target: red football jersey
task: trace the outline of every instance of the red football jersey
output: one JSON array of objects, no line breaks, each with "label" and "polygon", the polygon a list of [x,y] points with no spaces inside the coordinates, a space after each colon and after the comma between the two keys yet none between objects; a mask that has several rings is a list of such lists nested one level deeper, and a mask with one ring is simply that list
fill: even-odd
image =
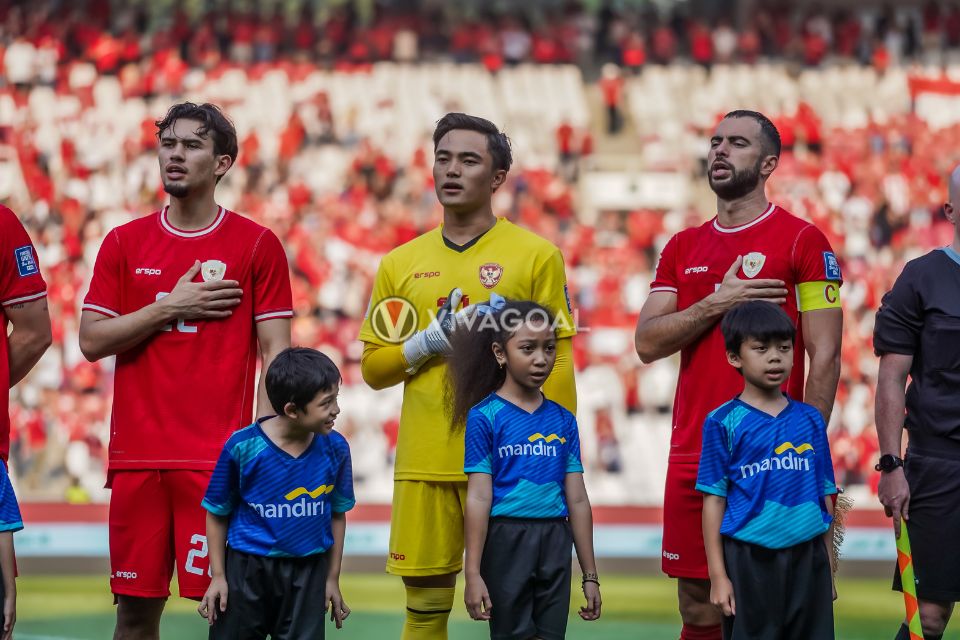
[{"label": "red football jersey", "polygon": [[111,470],[155,468],[212,469],[228,435],[252,421],[256,391],[254,385],[258,351],[256,323],[267,319],[292,317],[292,297],[287,260],[280,241],[270,230],[222,207],[215,221],[204,229],[187,232],[174,228],[163,210],[113,229],[104,240],[97,258],[90,287],[82,309],[113,317],[132,313],[167,295],[196,259],[202,261],[201,272],[195,280],[228,279],[237,281],[244,294],[229,319],[175,322],[137,346],[117,356],[109,454]]},{"label": "red football jersey", "polygon": [[[793,399],[803,400],[805,355],[804,341],[799,320],[797,285],[804,282],[841,281],[840,272],[834,253],[822,232],[809,222],[800,219],[771,203],[763,214],[747,224],[730,228],[721,227],[716,218],[699,227],[687,229],[673,236],[662,251],[651,292],[668,291],[677,293],[677,310],[683,310],[715,291],[738,256],[745,257],[738,278],[783,279],[789,292],[784,309],[797,326],[794,365],[784,389]],[[740,393],[743,388],[743,379],[726,360],[724,341],[718,322],[681,351],[680,372],[674,402],[670,461],[699,461],[703,423],[708,413]]]},{"label": "red football jersey", "polygon": [[2,330],[0,337],[0,458],[7,462],[9,450],[9,387],[8,321],[5,311],[5,307],[38,299],[46,296],[46,284],[40,273],[37,254],[26,231],[15,214],[8,208],[0,205],[0,326]]}]

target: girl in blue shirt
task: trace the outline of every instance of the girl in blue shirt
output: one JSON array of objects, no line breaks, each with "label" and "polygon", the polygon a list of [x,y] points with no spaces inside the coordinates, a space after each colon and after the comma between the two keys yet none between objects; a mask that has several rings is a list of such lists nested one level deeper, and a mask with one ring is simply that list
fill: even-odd
[{"label": "girl in blue shirt", "polygon": [[583,620],[596,620],[600,617],[601,602],[592,541],[592,515],[583,480],[576,419],[567,409],[544,397],[540,389],[554,366],[556,343],[554,315],[534,302],[507,301],[499,310],[473,316],[452,334],[452,356],[448,359],[449,399],[455,429],[465,429],[465,473],[469,474],[465,515],[465,603],[472,619],[489,621],[492,638],[560,640],[564,637],[569,610],[571,545],[575,546],[583,574],[582,585],[587,604],[579,610]]}]

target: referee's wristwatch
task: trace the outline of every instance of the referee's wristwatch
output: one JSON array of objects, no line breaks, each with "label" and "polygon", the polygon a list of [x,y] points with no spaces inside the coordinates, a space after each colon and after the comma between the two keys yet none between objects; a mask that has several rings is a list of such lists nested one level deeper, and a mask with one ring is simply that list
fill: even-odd
[{"label": "referee's wristwatch", "polygon": [[875,466],[875,470],[885,473],[890,472],[904,465],[904,461],[900,457],[890,454],[884,454],[879,458],[879,462]]}]

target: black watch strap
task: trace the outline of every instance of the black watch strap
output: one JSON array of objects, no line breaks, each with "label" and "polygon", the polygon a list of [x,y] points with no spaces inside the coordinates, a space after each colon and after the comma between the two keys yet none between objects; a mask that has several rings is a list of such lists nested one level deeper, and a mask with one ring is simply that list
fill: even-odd
[{"label": "black watch strap", "polygon": [[890,472],[898,468],[903,466],[904,462],[900,457],[890,454],[885,454],[880,457],[879,461],[875,466],[875,470],[880,471],[885,473]]}]

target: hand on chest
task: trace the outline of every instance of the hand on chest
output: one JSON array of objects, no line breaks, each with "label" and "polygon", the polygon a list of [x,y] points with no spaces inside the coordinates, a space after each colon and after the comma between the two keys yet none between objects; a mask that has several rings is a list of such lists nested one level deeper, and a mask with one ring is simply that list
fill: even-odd
[{"label": "hand on chest", "polygon": [[713,292],[718,288],[740,256],[743,263],[733,276],[739,279],[778,279],[784,281],[788,288],[794,286],[794,275],[787,247],[778,246],[769,242],[719,243],[690,251],[687,258],[678,264],[678,279],[681,289],[703,296]]}]

